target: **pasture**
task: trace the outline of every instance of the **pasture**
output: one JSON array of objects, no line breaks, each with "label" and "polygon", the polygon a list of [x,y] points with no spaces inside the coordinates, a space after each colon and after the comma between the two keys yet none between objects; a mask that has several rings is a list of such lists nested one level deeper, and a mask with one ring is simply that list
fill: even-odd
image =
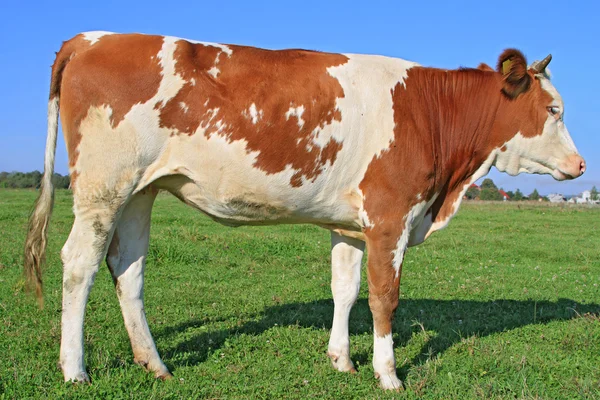
[{"label": "pasture", "polygon": [[45,280],[45,309],[39,310],[34,299],[23,292],[22,251],[27,218],[37,193],[26,190],[0,190],[0,398],[335,398],[600,398],[600,208],[558,207],[535,205],[466,203],[447,229],[433,235],[425,244],[408,250],[403,269],[400,304],[393,326],[398,375],[407,388],[400,394],[380,391],[372,369],[372,321],[367,302],[367,283],[364,268],[360,296],[350,318],[351,355],[358,371],[354,376],[333,371],[325,354],[333,310],[330,288],[329,232],[311,225],[227,228],[213,222],[169,195],[160,195],[155,205],[145,289],[146,312],[159,351],[175,378],[166,382],[157,381],[134,363],[110,274],[103,264],[88,302],[85,329],[86,362],[92,385],[64,384],[57,366],[60,335],[62,269],[59,254],[72,222],[70,191],[58,191],[51,226]]}]

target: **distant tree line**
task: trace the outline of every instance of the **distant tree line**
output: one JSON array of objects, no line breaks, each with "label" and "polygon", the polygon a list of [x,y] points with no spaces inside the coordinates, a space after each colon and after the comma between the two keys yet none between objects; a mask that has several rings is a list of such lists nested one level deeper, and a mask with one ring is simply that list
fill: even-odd
[{"label": "distant tree line", "polygon": [[515,192],[511,191],[505,191],[501,188],[499,189],[494,183],[492,179],[486,178],[479,187],[472,185],[465,194],[466,199],[492,200],[503,201],[506,193],[508,201],[537,200],[541,199],[545,201],[549,201],[546,197],[542,197],[535,188],[532,193],[526,196],[517,188]]},{"label": "distant tree line", "polygon": [[[28,173],[18,172],[0,172],[0,188],[39,188],[43,174],[36,170]],[[70,177],[67,175],[64,176],[55,172],[53,175],[53,182],[56,188],[69,188],[70,182]]]}]

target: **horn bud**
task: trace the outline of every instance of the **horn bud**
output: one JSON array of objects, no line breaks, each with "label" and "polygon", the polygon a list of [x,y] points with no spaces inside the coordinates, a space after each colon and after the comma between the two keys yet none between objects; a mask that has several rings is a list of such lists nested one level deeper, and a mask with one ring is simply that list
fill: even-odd
[{"label": "horn bud", "polygon": [[543,73],[548,65],[552,59],[552,55],[550,54],[542,60],[536,62],[532,65],[532,69],[537,73]]}]

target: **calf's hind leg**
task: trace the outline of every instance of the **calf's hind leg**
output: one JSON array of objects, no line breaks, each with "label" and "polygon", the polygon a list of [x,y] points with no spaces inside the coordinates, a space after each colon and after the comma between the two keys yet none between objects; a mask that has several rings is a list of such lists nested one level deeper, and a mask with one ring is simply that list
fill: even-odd
[{"label": "calf's hind leg", "polygon": [[149,329],[144,310],[144,272],[149,243],[151,211],[157,192],[154,188],[149,187],[134,195],[123,211],[117,224],[107,255],[106,261],[112,275],[122,312],[125,325],[129,335],[134,356],[134,361],[155,374],[157,378],[166,379],[172,376],[158,354],[155,344]]},{"label": "calf's hind leg", "polygon": [[91,288],[100,263],[106,253],[108,241],[112,234],[121,206],[125,203],[127,196],[121,196],[114,194],[91,195],[85,196],[75,190],[74,199],[74,208],[75,220],[68,239],[61,252],[61,256],[63,263],[63,290],[61,330],[60,364],[65,381],[88,382],[89,378],[85,370],[84,356],[83,327],[86,305]]}]

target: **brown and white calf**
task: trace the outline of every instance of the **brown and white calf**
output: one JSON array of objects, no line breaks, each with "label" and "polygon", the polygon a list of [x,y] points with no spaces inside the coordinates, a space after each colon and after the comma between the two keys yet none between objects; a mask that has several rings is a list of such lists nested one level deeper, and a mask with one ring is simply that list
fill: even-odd
[{"label": "brown and white calf", "polygon": [[65,380],[86,381],[83,344],[83,322],[86,302],[101,260],[106,257],[115,285],[136,361],[163,378],[171,376],[156,350],[143,310],[143,276],[148,247],[151,208],[160,188],[225,225],[311,223],[332,230],[332,289],[335,306],[328,354],[338,371],[353,371],[349,350],[348,317],[359,290],[361,261],[365,245],[369,247],[368,264],[369,302],[374,322],[373,371],[384,389],[399,388],[392,342],[392,319],[397,306],[403,257],[407,247],[419,244],[433,232],[445,227],[457,210],[466,189],[493,166],[512,175],[524,172],[552,175],[557,180],[576,178],[586,170],[563,122],[563,102],[544,71],[550,57],[529,67],[518,50],[507,50],[499,57],[497,71],[483,64],[477,69],[444,70],[424,67],[402,59],[365,55],[324,53],[301,50],[270,51],[251,47],[196,42],[172,37],[94,32],[79,34],[62,45],[52,69],[44,176],[40,196],[31,218],[25,251],[25,270],[41,298],[40,264],[43,260],[53,196],[52,182],[59,110],[68,151],[76,220],[61,254],[64,265],[62,331],[60,362]]}]

